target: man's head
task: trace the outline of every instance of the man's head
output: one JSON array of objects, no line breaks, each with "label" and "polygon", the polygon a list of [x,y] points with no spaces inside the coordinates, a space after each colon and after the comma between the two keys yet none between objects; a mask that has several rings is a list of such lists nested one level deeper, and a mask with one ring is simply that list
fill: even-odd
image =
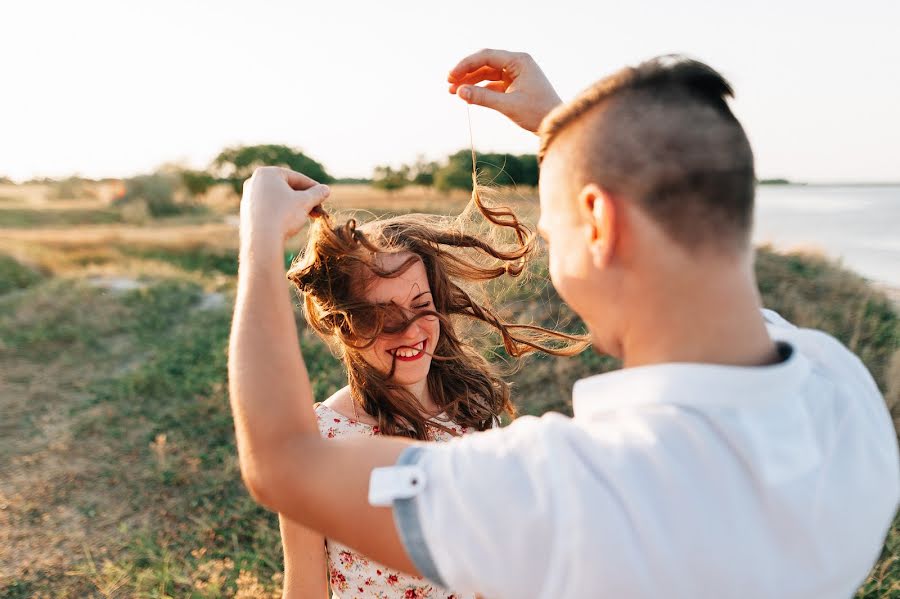
[{"label": "man's head", "polygon": [[719,73],[699,62],[667,55],[622,70],[594,84],[569,103],[558,107],[541,122],[541,230],[550,245],[551,276],[562,297],[588,321],[599,347],[615,355],[619,341],[616,337],[625,293],[672,256],[686,257],[688,265],[709,259],[743,261],[749,253],[755,179],[752,152],[745,133],[725,102],[733,94],[730,86]]}]

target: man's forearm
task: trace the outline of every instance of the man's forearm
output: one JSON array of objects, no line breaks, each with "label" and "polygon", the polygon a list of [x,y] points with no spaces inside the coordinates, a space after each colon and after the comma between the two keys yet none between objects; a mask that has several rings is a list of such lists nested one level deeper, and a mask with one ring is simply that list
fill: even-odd
[{"label": "man's forearm", "polygon": [[267,240],[260,243],[247,244],[241,248],[236,301],[229,346],[229,389],[242,475],[252,493],[263,477],[265,465],[273,463],[269,457],[290,439],[307,432],[318,437],[318,429],[311,408],[312,394],[307,372],[300,353],[294,318],[284,274],[282,248],[281,244]]}]

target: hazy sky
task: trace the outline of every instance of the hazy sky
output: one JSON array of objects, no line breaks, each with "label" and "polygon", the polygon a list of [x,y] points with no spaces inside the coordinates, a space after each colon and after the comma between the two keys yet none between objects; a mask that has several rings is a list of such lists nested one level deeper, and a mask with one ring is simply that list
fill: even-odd
[{"label": "hazy sky", "polygon": [[[468,145],[465,104],[446,92],[446,73],[461,57],[484,46],[528,51],[538,60],[564,100],[598,78],[622,66],[662,53],[683,52],[708,63],[729,78],[736,90],[735,111],[747,130],[756,153],[759,176],[815,181],[900,180],[900,0],[678,1],[579,2],[399,1],[167,1],[26,1],[0,4],[0,51],[5,85],[0,93],[0,173],[17,179],[78,173],[92,177],[132,175],[174,160],[204,168],[220,149],[230,144],[281,143],[296,146],[323,163],[335,176],[369,176],[376,164],[410,162],[419,154],[435,159]],[[534,152],[537,141],[498,115],[472,107],[475,146],[482,151]]]}]

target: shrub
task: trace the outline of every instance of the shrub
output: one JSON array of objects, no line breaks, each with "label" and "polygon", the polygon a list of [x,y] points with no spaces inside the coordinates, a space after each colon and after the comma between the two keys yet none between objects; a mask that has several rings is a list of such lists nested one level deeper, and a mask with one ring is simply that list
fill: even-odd
[{"label": "shrub", "polygon": [[42,277],[39,273],[21,264],[13,258],[4,254],[0,254],[0,294],[14,290],[27,288],[39,281]]},{"label": "shrub", "polygon": [[[143,203],[146,207],[146,211],[153,217],[161,217],[175,215],[194,210],[198,207],[189,201],[191,197],[186,197],[186,191],[182,185],[182,178],[179,172],[157,172],[155,173],[133,177],[125,181],[125,192],[123,196],[115,200],[114,204],[124,210],[126,206]],[[129,217],[140,220],[143,208],[135,208],[129,213]]]},{"label": "shrub", "polygon": [[204,194],[216,183],[215,178],[207,172],[203,171],[184,170],[180,172],[181,181],[185,189],[193,196]]},{"label": "shrub", "polygon": [[390,166],[377,166],[374,171],[372,186],[376,188],[392,191],[403,188],[410,183],[408,167],[404,166],[397,170],[392,169]]}]

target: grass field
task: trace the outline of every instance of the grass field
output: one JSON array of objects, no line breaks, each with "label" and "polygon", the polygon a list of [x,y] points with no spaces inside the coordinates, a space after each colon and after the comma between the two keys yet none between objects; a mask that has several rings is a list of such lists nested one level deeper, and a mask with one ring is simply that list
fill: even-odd
[{"label": "grass field", "polygon": [[[234,215],[222,209],[129,225],[116,210],[98,201],[43,201],[40,190],[5,186],[0,189],[0,458],[0,599],[43,597],[280,597],[282,563],[277,518],[252,502],[240,480],[226,385],[226,350],[235,285],[237,236]],[[825,329],[853,349],[870,368],[896,414],[900,416],[900,320],[894,303],[858,277],[814,256],[783,256],[764,249],[758,254],[757,273],[766,305],[800,325]],[[614,361],[587,352],[573,359],[535,358],[511,375],[520,412],[569,411],[570,386],[577,377],[617,367]],[[465,195],[444,196],[411,189],[392,195],[359,186],[334,187],[332,207],[353,212],[360,219],[395,211],[458,212],[468,199]],[[580,325],[545,281],[545,263],[537,262],[530,278],[504,291],[502,306],[507,316],[579,329]],[[345,383],[340,367],[327,349],[307,330],[297,311],[297,327],[317,396],[322,399]],[[857,597],[900,597],[900,526],[895,522],[880,560]],[[534,196],[527,193],[509,199],[524,213],[534,216]],[[291,244],[286,260],[302,246],[299,238]]]}]

